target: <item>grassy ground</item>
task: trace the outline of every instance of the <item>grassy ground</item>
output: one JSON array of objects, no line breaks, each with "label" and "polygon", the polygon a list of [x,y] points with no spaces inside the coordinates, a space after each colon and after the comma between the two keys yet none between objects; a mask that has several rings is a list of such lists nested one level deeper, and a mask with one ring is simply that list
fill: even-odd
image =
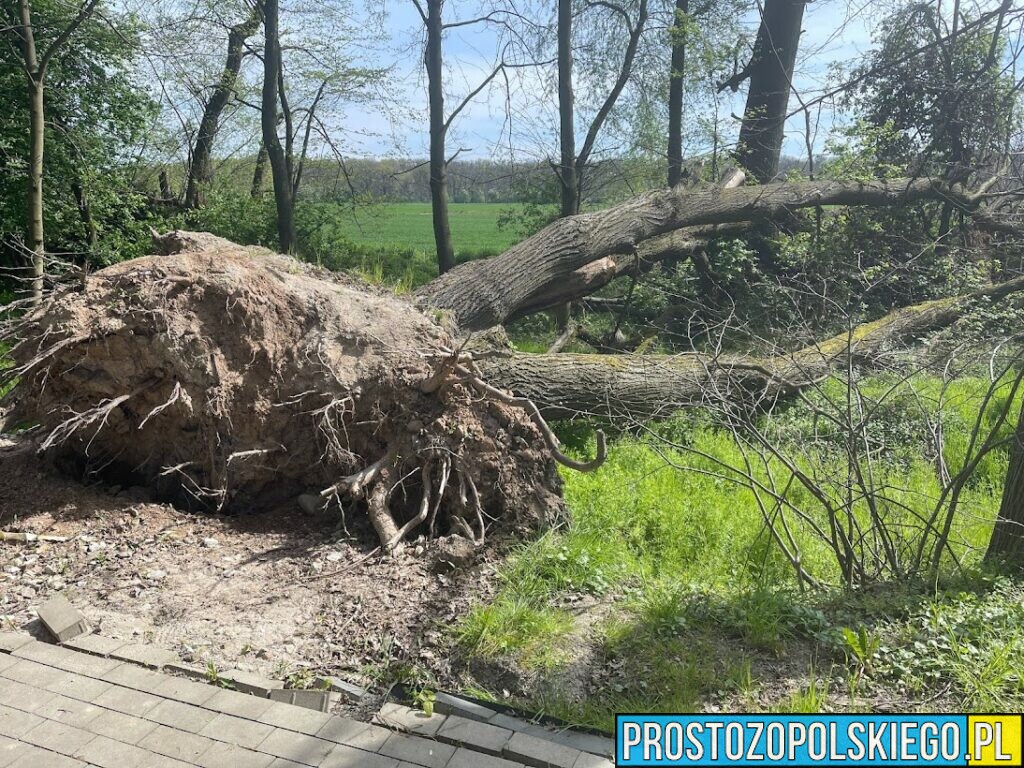
[{"label": "grassy ground", "polygon": [[[996,452],[983,462],[967,490],[951,539],[964,568],[955,570],[949,557],[937,581],[820,592],[798,591],[791,567],[771,541],[749,490],[708,474],[672,468],[666,461],[706,470],[716,460],[735,461],[737,448],[730,434],[690,418],[666,426],[674,443],[690,445],[709,457],[704,459],[626,436],[616,441],[604,466],[593,474],[565,474],[572,524],[519,548],[500,571],[500,589],[492,601],[478,607],[454,633],[481,696],[499,696],[511,686],[525,708],[608,730],[616,712],[647,711],[676,712],[707,708],[790,711],[957,708],[1012,712],[1024,705],[1024,590],[1015,583],[982,574],[979,561],[998,502],[1006,455]],[[909,506],[924,511],[939,492],[935,467],[916,443],[915,412],[896,398],[883,428],[893,429],[887,483],[899,485]],[[951,394],[945,439],[954,472],[984,387],[979,380],[965,380]],[[834,585],[839,571],[829,549],[798,529],[805,567]],[[803,445],[810,439],[811,423],[795,411],[778,416],[780,431]],[[913,382],[920,397],[938,391],[938,381],[919,377]],[[886,390],[891,381],[866,383],[865,392]]]}]

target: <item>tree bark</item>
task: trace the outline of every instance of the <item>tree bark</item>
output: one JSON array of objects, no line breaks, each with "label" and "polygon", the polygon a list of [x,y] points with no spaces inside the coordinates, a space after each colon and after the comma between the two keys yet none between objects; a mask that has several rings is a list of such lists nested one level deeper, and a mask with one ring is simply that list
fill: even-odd
[{"label": "tree bark", "polygon": [[169,201],[173,200],[174,196],[166,169],[161,169],[158,176],[159,193],[162,201]]},{"label": "tree bark", "polygon": [[785,133],[785,121],[806,0],[766,0],[751,60],[745,69],[744,76],[749,76],[749,87],[736,156],[739,163],[761,184],[774,179],[778,172],[780,155]]},{"label": "tree bark", "polygon": [[221,115],[234,93],[235,84],[242,64],[245,41],[257,31],[260,21],[260,7],[257,2],[246,20],[229,28],[226,62],[219,80],[205,107],[198,130],[192,156],[192,161],[188,170],[184,205],[188,208],[198,208],[205,203],[205,189],[212,180],[212,151]]},{"label": "tree bark", "polygon": [[277,217],[277,226],[280,250],[285,253],[292,253],[295,247],[294,202],[292,195],[292,182],[285,153],[277,133],[277,114],[280,67],[279,10],[278,0],[265,0],[264,9],[265,43],[261,119],[263,139],[272,171]]},{"label": "tree bark", "polygon": [[250,198],[258,198],[262,196],[265,171],[267,163],[268,155],[265,143],[261,140],[255,163],[250,190]]},{"label": "tree bark", "polygon": [[36,48],[29,0],[19,0],[22,52],[29,85],[30,137],[28,172],[29,187],[28,204],[28,231],[31,256],[31,293],[34,303],[42,299],[43,286],[45,245],[44,239],[43,204],[43,164],[45,139],[44,108],[44,72],[40,66]]},{"label": "tree bark", "polygon": [[667,148],[668,170],[668,187],[675,187],[683,178],[683,106],[685,91],[686,45],[685,26],[688,22],[689,0],[676,0],[674,22],[670,30],[671,57],[670,66],[668,110],[668,144]]},{"label": "tree bark", "polygon": [[449,222],[446,143],[447,126],[444,111],[443,72],[443,41],[442,0],[427,0],[426,33],[427,37],[424,58],[428,81],[429,121],[429,164],[433,230],[437,254],[439,273],[444,274],[456,266]]},{"label": "tree bark", "polygon": [[558,173],[560,192],[560,216],[565,217],[579,213],[579,187],[576,164],[573,78],[572,35],[572,0],[558,0],[557,40],[558,101],[560,125],[559,137],[560,141],[560,162]]},{"label": "tree bark", "polygon": [[[852,359],[858,364],[874,362],[885,349],[954,323],[971,303],[983,297],[994,301],[1024,290],[1024,276],[955,298],[935,300],[899,309],[882,318],[798,350],[769,357],[730,354],[638,355],[486,353],[477,359],[477,365],[489,383],[533,400],[546,414],[558,417],[597,416],[628,420],[666,417],[678,409],[726,401],[770,403],[810,386]],[[1024,462],[1018,462],[1017,492],[1024,491]],[[1024,541],[1017,524],[1012,527],[1016,547]],[[1017,513],[1021,512],[1023,496],[1019,492],[1014,499]]]},{"label": "tree bark", "polygon": [[625,255],[634,255],[643,241],[686,227],[752,221],[777,218],[794,209],[824,205],[871,205],[886,206],[926,199],[950,199],[969,210],[977,207],[978,200],[954,186],[932,179],[902,179],[883,182],[809,181],[723,189],[717,187],[673,188],[644,195],[605,210],[560,219],[497,257],[466,263],[427,284],[417,292],[421,303],[449,312],[462,331],[483,330],[503,323],[536,304],[536,297],[552,290],[553,286],[579,277],[576,272],[609,258],[620,261]]},{"label": "tree bark", "polygon": [[1024,408],[1022,408],[1010,454],[1000,509],[985,556],[986,563],[1007,566],[1014,569],[1020,569],[1024,564]]}]

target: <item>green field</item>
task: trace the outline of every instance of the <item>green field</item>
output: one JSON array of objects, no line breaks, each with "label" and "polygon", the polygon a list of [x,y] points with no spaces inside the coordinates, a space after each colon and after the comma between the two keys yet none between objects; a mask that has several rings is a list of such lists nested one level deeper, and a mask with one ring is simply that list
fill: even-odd
[{"label": "green field", "polygon": [[[357,245],[413,249],[431,253],[435,253],[430,203],[392,203],[378,205],[359,210],[355,215],[348,211],[341,212],[337,219],[337,231]],[[514,226],[499,227],[499,218],[503,213],[507,216],[511,206],[506,204],[468,203],[455,203],[450,205],[450,227],[456,253],[471,254],[503,251],[520,239]]]}]

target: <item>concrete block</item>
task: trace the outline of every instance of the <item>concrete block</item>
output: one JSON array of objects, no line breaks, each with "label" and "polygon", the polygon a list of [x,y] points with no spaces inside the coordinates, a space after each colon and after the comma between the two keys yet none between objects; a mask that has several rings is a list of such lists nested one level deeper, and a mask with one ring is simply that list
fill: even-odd
[{"label": "concrete block", "polygon": [[332,718],[328,714],[279,702],[272,702],[270,707],[263,712],[257,719],[261,722],[281,728],[309,735],[316,735]]},{"label": "concrete block", "polygon": [[8,737],[0,736],[0,768],[6,768],[23,757],[29,752],[35,748],[23,742]]},{"label": "concrete block", "polygon": [[434,713],[428,716],[422,711],[389,702],[385,704],[374,718],[375,722],[387,727],[425,736],[434,736],[445,720],[445,716]]},{"label": "concrete block", "polygon": [[315,687],[319,689],[328,689],[335,692],[340,693],[342,697],[352,702],[357,702],[364,698],[367,694],[366,689],[352,683],[332,677],[317,677],[315,681]]},{"label": "concrete block", "polygon": [[19,738],[26,742],[65,755],[70,756],[94,739],[95,735],[85,730],[52,720],[43,720],[40,724],[28,731]]},{"label": "concrete block", "polygon": [[266,678],[256,673],[240,670],[230,670],[219,674],[222,679],[230,681],[234,684],[236,690],[256,696],[267,698],[271,690],[283,689],[284,685],[283,681]]},{"label": "concrete block", "polygon": [[143,716],[160,703],[162,699],[149,693],[115,686],[101,694],[95,701],[96,704],[120,713]]},{"label": "concrete block", "polygon": [[102,679],[121,686],[141,691],[152,691],[165,679],[162,675],[129,662],[123,663],[114,661],[118,665],[102,675]]},{"label": "concrete block", "polygon": [[322,690],[288,689],[271,690],[269,696],[271,700],[322,712],[328,712],[330,703],[330,691]]},{"label": "concrete block", "polygon": [[202,768],[267,768],[277,758],[239,747],[235,745],[221,742],[216,742],[197,759],[197,764]]},{"label": "concrete block", "polygon": [[210,710],[168,699],[166,699],[146,714],[146,718],[172,728],[190,733],[200,733],[218,714]]},{"label": "concrete block", "polygon": [[101,768],[126,768],[130,766],[146,766],[151,764],[153,755],[137,747],[103,735],[96,737],[83,747],[76,751],[74,757]]},{"label": "concrete block", "polygon": [[504,747],[512,736],[512,731],[454,715],[450,715],[439,729],[436,736],[439,740],[459,746],[464,746],[477,751],[500,757]]},{"label": "concrete block", "polygon": [[502,758],[484,754],[464,748],[458,748],[446,768],[523,768],[523,764]]},{"label": "concrete block", "polygon": [[219,689],[203,706],[209,709],[253,720],[257,719],[275,704],[268,699],[262,698],[225,689]]},{"label": "concrete block", "polygon": [[0,705],[0,735],[14,739],[19,739],[26,733],[45,721],[40,716],[6,706]]},{"label": "concrete block", "polygon": [[336,745],[318,768],[398,768],[399,764],[396,759],[377,754],[370,753],[343,745]]},{"label": "concrete block", "polygon": [[2,631],[0,634],[0,651],[6,653],[10,653],[27,644],[35,641],[33,637],[26,633],[11,631]]},{"label": "concrete block", "polygon": [[535,768],[573,768],[582,753],[578,750],[561,744],[520,732],[513,734],[503,751],[503,756],[509,759],[521,762]]},{"label": "concrete block", "polygon": [[301,736],[292,731],[275,728],[271,734],[258,746],[258,751],[308,765],[319,765],[335,747],[334,743],[323,740]]},{"label": "concrete block", "polygon": [[328,722],[315,734],[320,738],[358,748],[363,750],[375,752],[379,750],[391,735],[392,731],[382,727],[342,717],[331,717]]},{"label": "concrete block", "polygon": [[163,670],[168,673],[185,676],[194,679],[204,681],[208,681],[209,677],[207,668],[194,665],[179,660],[175,660],[166,664]]},{"label": "concrete block", "polygon": [[86,676],[73,673],[67,673],[64,677],[43,686],[48,690],[82,701],[89,702],[93,701],[112,686],[110,683]]},{"label": "concrete block", "polygon": [[91,722],[107,710],[87,702],[81,701],[57,694],[55,697],[33,711],[34,714],[47,719],[61,722],[79,728],[91,729]]},{"label": "concrete block", "polygon": [[136,664],[158,670],[173,662],[179,661],[179,657],[171,651],[160,647],[146,644],[125,644],[110,653],[111,658]]},{"label": "concrete block", "polygon": [[431,768],[444,768],[455,753],[455,748],[447,744],[398,733],[393,733],[379,750],[380,754]]},{"label": "concrete block", "polygon": [[204,706],[221,689],[215,686],[173,677],[165,676],[161,681],[152,691],[155,695],[198,706]]},{"label": "concrete block", "polygon": [[559,743],[590,753],[606,757],[613,757],[615,746],[612,738],[569,730],[562,730],[551,733],[550,739]]},{"label": "concrete block", "polygon": [[46,690],[34,688],[28,685],[3,678],[0,681],[0,708],[5,707],[31,713],[44,706],[57,696]]},{"label": "concrete block", "polygon": [[111,639],[97,634],[85,634],[67,641],[63,643],[64,647],[102,657],[106,657],[124,645],[123,641]]},{"label": "concrete block", "polygon": [[197,758],[210,747],[213,742],[209,739],[195,734],[186,733],[160,724],[149,734],[139,742],[138,746],[149,751],[175,759],[194,764]]},{"label": "concrete block", "polygon": [[63,670],[23,659],[4,670],[3,674],[5,678],[19,682],[37,689],[47,687],[51,684],[65,679],[71,674]]},{"label": "concrete block", "polygon": [[26,744],[26,752],[7,768],[87,768],[86,764],[76,759],[28,744]]},{"label": "concrete block", "polygon": [[273,730],[272,726],[246,719],[220,713],[215,716],[199,733],[212,739],[248,749],[255,749]]},{"label": "concrete block", "polygon": [[614,763],[609,759],[587,752],[583,752],[574,764],[573,768],[614,768]]},{"label": "concrete block", "polygon": [[58,594],[39,607],[37,616],[52,636],[59,642],[64,642],[90,631],[87,622],[83,614],[79,611],[62,595]]},{"label": "concrete block", "polygon": [[89,723],[87,729],[96,734],[130,744],[136,744],[156,728],[157,723],[127,714],[111,710],[104,710],[101,714]]},{"label": "concrete block", "polygon": [[435,711],[441,714],[455,715],[482,722],[486,722],[496,715],[496,711],[475,703],[440,691],[436,696],[434,707]]}]

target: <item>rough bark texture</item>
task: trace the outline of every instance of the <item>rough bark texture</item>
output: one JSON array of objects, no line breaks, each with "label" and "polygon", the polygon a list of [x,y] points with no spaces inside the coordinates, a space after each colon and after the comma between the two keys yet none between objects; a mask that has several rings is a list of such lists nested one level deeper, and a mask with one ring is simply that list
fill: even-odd
[{"label": "rough bark texture", "polygon": [[579,210],[579,184],[577,180],[574,113],[575,109],[572,76],[573,65],[572,46],[572,23],[573,15],[572,0],[558,0],[557,40],[557,53],[560,159],[558,174],[560,189],[560,213],[562,217],[575,215]]},{"label": "rough bark texture", "polygon": [[688,18],[689,0],[676,0],[674,22],[670,30],[670,42],[671,46],[668,109],[668,144],[667,148],[668,170],[668,187],[674,187],[683,179],[683,110],[685,79],[686,51],[685,24]]},{"label": "rough bark texture", "polygon": [[12,353],[17,367],[6,375],[19,377],[8,422],[36,421],[40,449],[78,476],[152,486],[163,497],[191,507],[242,510],[329,488],[346,506],[368,512],[384,545],[414,520],[407,532],[453,531],[479,539],[489,519],[522,527],[551,522],[561,511],[559,478],[537,425],[525,410],[486,393],[443,367],[455,343],[435,321],[391,293],[270,253],[253,253],[209,235],[178,234],[163,238],[164,250],[186,252],[136,259],[101,270],[33,312],[19,329],[21,341]]},{"label": "rough bark texture", "polygon": [[184,206],[195,209],[204,203],[205,191],[213,176],[211,159],[214,142],[219,126],[220,116],[234,94],[235,83],[241,67],[245,41],[257,31],[260,21],[260,7],[257,3],[246,20],[229,28],[226,62],[221,76],[207,102],[200,122],[192,155],[192,160],[188,170]]},{"label": "rough bark texture", "polygon": [[534,400],[548,414],[559,416],[595,415],[643,419],[667,416],[677,409],[709,403],[747,399],[770,401],[810,385],[853,357],[856,363],[869,363],[890,347],[953,323],[970,303],[984,296],[994,300],[1024,290],[1023,277],[956,298],[937,300],[899,309],[880,319],[799,350],[770,357],[725,354],[717,356],[698,354],[673,355],[525,354],[506,352],[483,355],[477,363],[490,383]]},{"label": "rough bark texture", "polygon": [[995,526],[986,553],[985,559],[987,563],[1004,565],[1016,569],[1024,568],[1024,407],[1018,419],[1015,439],[1012,443],[1001,505]]},{"label": "rough bark texture", "polygon": [[820,205],[888,205],[925,199],[955,199],[966,208],[975,205],[971,197],[945,183],[929,179],[902,179],[885,182],[852,182],[810,181],[724,189],[718,187],[672,188],[644,195],[602,211],[560,219],[497,257],[463,264],[418,290],[420,302],[448,312],[462,331],[482,330],[501,324],[537,304],[537,297],[563,282],[581,279],[577,271],[590,269],[604,258],[621,259],[621,254],[634,254],[643,241],[686,227],[739,222],[778,217],[791,210]]},{"label": "rough bark texture", "polygon": [[265,0],[264,9],[265,42],[264,57],[264,80],[262,94],[261,117],[262,136],[272,171],[276,208],[279,245],[282,252],[291,253],[295,246],[294,205],[292,194],[292,182],[288,159],[277,133],[277,123],[279,92],[281,73],[281,57],[280,53],[278,0]]},{"label": "rough bark texture", "polygon": [[45,135],[44,114],[44,73],[40,68],[35,43],[29,0],[20,0],[19,7],[22,49],[29,86],[30,106],[30,138],[28,172],[29,176],[28,223],[29,245],[32,256],[32,272],[31,289],[33,300],[38,301],[42,299],[45,251],[43,215],[43,164]]},{"label": "rough bark texture", "polygon": [[763,7],[763,15],[751,60],[746,69],[749,79],[749,87],[736,155],[739,163],[755,179],[762,183],[770,182],[777,175],[781,150],[784,138],[785,121],[806,0],[766,0]]}]

